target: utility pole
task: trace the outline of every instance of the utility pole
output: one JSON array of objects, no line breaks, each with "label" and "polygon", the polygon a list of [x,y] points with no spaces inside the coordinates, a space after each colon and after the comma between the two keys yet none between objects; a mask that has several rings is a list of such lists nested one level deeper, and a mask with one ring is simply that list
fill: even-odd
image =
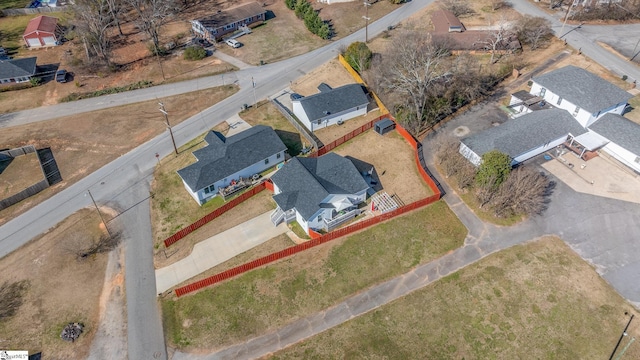
[{"label": "utility pole", "polygon": [[365,0],[364,3],[366,14],[362,17],[364,18],[366,22],[365,29],[365,43],[368,43],[368,23],[370,19],[368,16],[368,9],[372,4]]},{"label": "utility pole", "polygon": [[609,358],[609,360],[612,360],[622,340],[627,334],[627,330],[634,317],[634,314],[632,314],[629,321],[628,322],[621,335],[612,353]]},{"label": "utility pole", "polygon": [[[567,11],[565,15],[564,21],[560,32],[562,34],[570,13],[571,9],[573,5],[573,0],[570,0]],[[565,35],[561,35],[560,38],[562,38],[562,37],[567,34],[563,34]]]},{"label": "utility pole", "polygon": [[254,100],[254,107],[258,106],[257,105],[257,102],[255,90],[256,84],[253,77],[250,79],[252,80],[252,84]]},{"label": "utility pole", "polygon": [[111,237],[111,234],[105,221],[102,214],[97,205],[93,196],[89,189],[87,189],[87,193],[88,193],[91,199],[93,204],[96,209],[103,224],[107,232],[109,237]]},{"label": "utility pole", "polygon": [[163,79],[164,80],[166,80],[165,74],[163,68],[160,57],[160,49],[158,48],[155,49],[156,55],[156,56]]},{"label": "utility pole", "polygon": [[159,111],[164,114],[165,120],[166,125],[170,133],[171,138],[175,152],[176,155],[178,155],[178,152],[174,137],[170,123],[169,124],[168,114],[164,107],[164,103],[160,102],[158,103],[160,107]]}]

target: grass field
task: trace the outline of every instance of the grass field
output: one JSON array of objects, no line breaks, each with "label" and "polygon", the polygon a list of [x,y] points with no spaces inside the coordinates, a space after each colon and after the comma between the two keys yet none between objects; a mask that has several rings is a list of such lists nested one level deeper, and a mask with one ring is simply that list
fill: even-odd
[{"label": "grass field", "polygon": [[325,308],[358,291],[403,273],[419,264],[432,260],[462,245],[466,230],[446,204],[440,201],[428,207],[394,219],[348,237],[328,243],[269,266],[252,271],[216,286],[179,299],[166,298],[162,302],[165,332],[169,345],[188,350],[199,349],[211,349],[231,344],[281,326],[297,318]]},{"label": "grass field", "polygon": [[[445,278],[423,289],[276,354],[275,359],[323,358],[365,359],[607,359],[628,319],[624,312],[638,313],[627,303],[586,263],[558,238],[545,238],[540,240],[502,251]],[[633,343],[621,359],[640,359],[640,346]],[[633,323],[629,330],[631,336],[638,338],[640,334],[638,325]],[[628,336],[618,350],[618,355],[629,340]]]},{"label": "grass field", "polygon": [[30,0],[5,0],[1,2],[0,3],[0,10],[7,9],[12,9],[23,8],[29,5],[30,4]]}]

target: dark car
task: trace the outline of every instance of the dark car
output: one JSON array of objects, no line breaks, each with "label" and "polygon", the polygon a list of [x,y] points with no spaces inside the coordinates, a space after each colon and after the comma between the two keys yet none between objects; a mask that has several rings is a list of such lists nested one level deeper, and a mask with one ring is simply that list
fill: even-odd
[{"label": "dark car", "polygon": [[55,75],[55,80],[60,83],[64,83],[67,82],[67,74],[68,74],[66,70],[62,69],[63,70],[58,70]]}]

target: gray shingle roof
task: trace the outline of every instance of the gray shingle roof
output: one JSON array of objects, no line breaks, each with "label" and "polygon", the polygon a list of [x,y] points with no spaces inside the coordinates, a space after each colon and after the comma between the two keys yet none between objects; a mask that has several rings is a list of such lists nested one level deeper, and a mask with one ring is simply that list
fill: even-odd
[{"label": "gray shingle roof", "polygon": [[533,78],[532,80],[552,92],[572,103],[592,113],[602,110],[619,103],[627,101],[632,95],[594,74],[581,68],[570,65]]},{"label": "gray shingle roof", "polygon": [[11,79],[19,77],[31,76],[35,74],[36,68],[36,63],[37,57],[32,57],[28,58],[25,58],[9,60],[0,60],[0,79]]},{"label": "gray shingle roof", "polygon": [[266,9],[260,4],[256,2],[249,2],[251,3],[242,4],[219,12],[197,20],[204,26],[208,28],[215,29],[233,23],[262,14],[266,13]]},{"label": "gray shingle roof", "polygon": [[323,118],[330,114],[335,114],[359,106],[363,106],[367,105],[369,101],[362,85],[358,84],[350,84],[329,90],[324,90],[320,93],[305,97],[299,100],[310,121],[312,122]]},{"label": "gray shingle roof", "polygon": [[317,158],[304,158],[294,157],[270,178],[282,193],[272,196],[280,208],[285,211],[295,208],[301,216],[308,220],[312,216],[321,208],[321,202],[330,194],[353,194],[365,190],[369,187],[362,176],[351,161],[334,153],[330,153]]},{"label": "gray shingle roof", "polygon": [[193,152],[197,162],[177,171],[179,175],[194,192],[204,188],[235,173],[286,149],[284,144],[271,127],[258,125],[226,138],[221,134],[211,130],[204,138],[208,145]]},{"label": "gray shingle roof", "polygon": [[640,125],[636,124],[620,115],[608,113],[604,115],[588,128],[604,137],[608,140],[633,153],[637,156],[640,156]]},{"label": "gray shingle roof", "polygon": [[500,125],[470,136],[461,141],[479,156],[495,149],[507,154],[513,159],[548,142],[569,134],[576,136],[587,132],[567,111],[560,109],[547,109],[530,113],[508,121]]}]

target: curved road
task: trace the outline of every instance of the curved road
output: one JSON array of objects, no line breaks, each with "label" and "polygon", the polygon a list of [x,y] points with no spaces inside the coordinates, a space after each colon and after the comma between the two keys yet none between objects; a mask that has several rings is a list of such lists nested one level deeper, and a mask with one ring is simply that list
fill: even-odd
[{"label": "curved road", "polygon": [[[124,229],[126,237],[126,262],[129,358],[134,359],[167,358],[158,311],[155,305],[155,280],[153,276],[152,241],[148,224],[148,188],[156,161],[155,152],[163,156],[171,155],[172,146],[167,134],[162,134],[103,167],[1,227],[0,242],[0,258],[47,230],[80,208],[90,206],[91,200],[85,194],[89,188],[97,201],[119,210],[120,214],[109,226]],[[181,145],[208,129],[237,113],[243,103],[253,103],[252,76],[256,82],[255,97],[262,99],[287,86],[290,82],[336,56],[340,47],[364,38],[364,29],[347,37],[304,55],[277,63],[243,70],[225,76],[226,83],[232,78],[242,87],[238,93],[174,127],[176,142]],[[52,119],[58,117],[179,94],[220,85],[222,81],[222,75],[165,85],[146,89],[24,111],[0,116],[0,127],[5,127]],[[634,79],[640,79],[640,71],[629,63],[603,49],[579,31],[573,31],[565,37],[570,44],[606,67],[619,74],[625,74]],[[414,0],[368,26],[372,37],[380,33],[390,25],[394,25],[430,4],[433,0]],[[514,6],[518,11],[552,18],[555,30],[559,31],[561,24],[556,20],[525,0],[513,0]],[[131,228],[131,224],[144,225]]]}]

